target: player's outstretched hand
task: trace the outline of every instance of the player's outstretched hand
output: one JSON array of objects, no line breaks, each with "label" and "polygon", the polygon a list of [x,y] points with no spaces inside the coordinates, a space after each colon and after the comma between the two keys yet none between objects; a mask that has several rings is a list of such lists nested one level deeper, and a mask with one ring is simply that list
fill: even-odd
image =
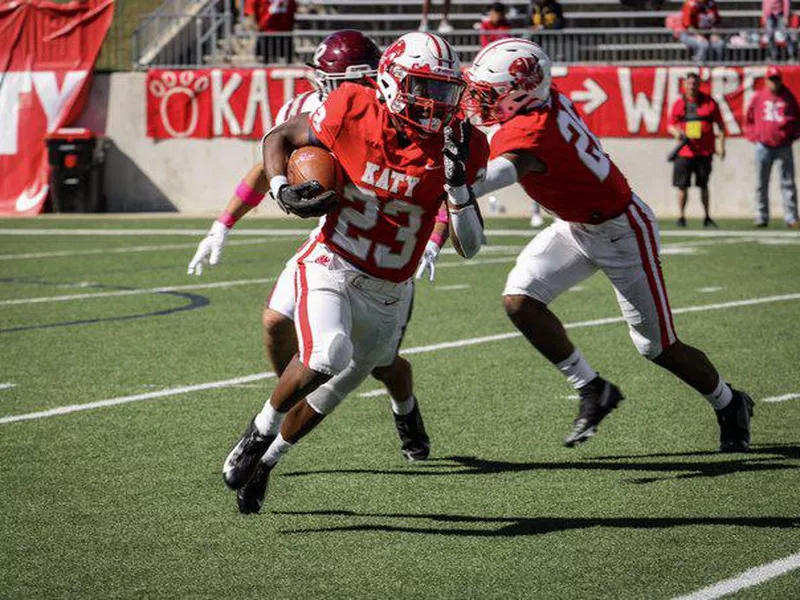
[{"label": "player's outstretched hand", "polygon": [[444,128],[444,166],[446,182],[448,186],[455,188],[466,184],[466,172],[467,158],[471,129],[469,124],[464,120],[453,122]]},{"label": "player's outstretched hand", "polygon": [[285,185],[279,189],[276,201],[281,209],[288,214],[293,214],[302,218],[318,217],[327,213],[332,205],[336,203],[336,192],[332,190],[325,191],[322,185],[317,180],[310,180],[294,185]]},{"label": "player's outstretched hand", "polygon": [[206,237],[200,243],[197,250],[188,267],[188,274],[200,276],[205,265],[209,265],[213,266],[219,263],[221,255],[229,230],[226,226],[218,221],[215,221]]},{"label": "player's outstretched hand", "polygon": [[435,264],[438,258],[440,247],[435,242],[428,240],[417,271],[415,277],[417,280],[421,279],[427,269],[429,272],[429,281],[433,282],[435,278]]}]

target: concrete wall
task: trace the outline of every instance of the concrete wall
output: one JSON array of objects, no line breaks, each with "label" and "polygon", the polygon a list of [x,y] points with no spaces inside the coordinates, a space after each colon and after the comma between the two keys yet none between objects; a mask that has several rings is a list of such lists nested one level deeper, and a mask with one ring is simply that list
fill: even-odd
[{"label": "concrete wall", "polygon": [[[217,214],[229,199],[234,188],[248,168],[258,160],[256,142],[230,139],[156,141],[146,137],[145,73],[116,73],[95,77],[88,106],[79,124],[106,134],[112,143],[107,159],[106,192],[111,212],[146,211],[178,211],[188,214]],[[674,144],[673,140],[615,139],[603,139],[605,149],[628,177],[634,190],[663,217],[675,216],[677,207],[671,182],[671,167],[665,159]],[[716,160],[711,181],[712,212],[714,216],[751,217],[756,175],[753,146],[742,138],[728,139],[728,156],[724,162]],[[498,200],[508,215],[530,215],[530,201],[520,188],[514,187],[497,194]],[[772,215],[782,215],[776,171],[771,188]],[[694,189],[690,198],[690,216],[701,215],[699,196]],[[256,210],[263,215],[282,215],[271,203],[266,202]]]}]

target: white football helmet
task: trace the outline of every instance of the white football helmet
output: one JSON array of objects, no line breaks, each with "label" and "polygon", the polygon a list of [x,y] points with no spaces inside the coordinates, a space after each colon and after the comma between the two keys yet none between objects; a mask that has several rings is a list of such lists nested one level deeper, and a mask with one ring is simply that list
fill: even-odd
[{"label": "white football helmet", "polygon": [[378,66],[377,85],[380,93],[391,113],[424,133],[437,133],[450,122],[458,109],[460,98],[465,86],[461,74],[458,57],[447,41],[435,34],[419,32],[404,34],[384,51]]},{"label": "white football helmet", "polygon": [[506,38],[494,42],[485,47],[476,57],[465,75],[467,89],[462,102],[465,114],[474,125],[490,125],[506,121],[524,109],[536,107],[547,102],[550,96],[551,80],[551,60],[539,46],[531,41],[515,38]]}]

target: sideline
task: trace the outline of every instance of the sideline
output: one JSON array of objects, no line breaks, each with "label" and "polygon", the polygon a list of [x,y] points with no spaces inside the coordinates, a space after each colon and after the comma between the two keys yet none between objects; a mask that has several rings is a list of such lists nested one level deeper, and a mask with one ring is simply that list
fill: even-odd
[{"label": "sideline", "polygon": [[[0,417],[0,425],[23,421],[34,420],[109,406],[114,406],[144,400],[178,395],[202,390],[223,388],[275,377],[274,372],[263,372],[225,380],[166,389],[147,393],[55,408],[43,411]],[[762,297],[736,301],[692,306],[674,309],[672,314],[679,314],[717,310],[779,302],[800,300],[800,293],[787,294]],[[466,347],[491,342],[522,337],[518,331],[453,341],[404,349],[400,353],[404,355],[427,353],[445,349]],[[623,316],[613,317],[569,323],[564,326],[569,329],[581,328],[623,322]]]}]

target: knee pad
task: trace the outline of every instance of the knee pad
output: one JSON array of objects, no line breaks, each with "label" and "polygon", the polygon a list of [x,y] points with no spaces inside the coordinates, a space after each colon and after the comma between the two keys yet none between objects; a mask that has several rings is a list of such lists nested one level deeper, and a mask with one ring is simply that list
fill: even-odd
[{"label": "knee pad", "polygon": [[331,413],[340,403],[366,379],[371,370],[371,366],[359,364],[351,361],[348,366],[337,375],[308,395],[306,401],[318,413],[326,415]]},{"label": "knee pad", "polygon": [[309,368],[321,372],[334,376],[345,370],[351,362],[353,355],[353,346],[351,341],[348,336],[340,332],[337,332],[321,336],[319,340],[314,340],[314,347],[308,363]]}]

